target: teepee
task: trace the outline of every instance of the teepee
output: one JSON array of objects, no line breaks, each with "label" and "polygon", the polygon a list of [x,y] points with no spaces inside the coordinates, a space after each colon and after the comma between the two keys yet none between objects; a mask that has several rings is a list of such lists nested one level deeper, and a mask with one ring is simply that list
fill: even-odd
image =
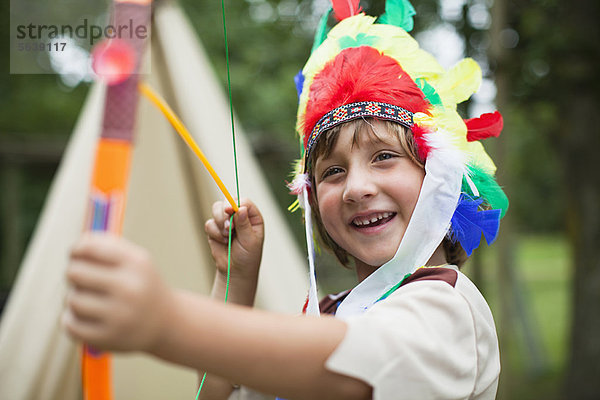
[{"label": "teepee", "polygon": [[[51,189],[0,324],[0,398],[15,400],[80,399],[79,345],[68,338],[59,323],[67,287],[64,276],[70,247],[81,234],[85,216],[95,147],[101,124],[104,90],[101,84],[95,84],[90,91]],[[211,204],[222,197],[207,173],[159,113],[142,97],[138,109],[136,139],[123,232],[124,237],[149,249],[162,275],[171,285],[205,293],[209,293],[214,268],[203,229],[204,221],[209,218]],[[159,7],[155,10],[151,44],[151,73],[146,78],[153,87],[164,96],[186,124],[228,188],[235,188],[229,112],[227,103],[191,27],[178,7],[172,4]],[[241,197],[250,197],[260,208],[266,221],[266,239],[256,307],[294,314],[302,307],[308,286],[304,259],[283,219],[282,211],[276,204],[239,127],[236,135]],[[144,355],[134,354],[115,354],[113,360],[114,399],[138,399],[193,398],[197,385],[196,373]]]}]

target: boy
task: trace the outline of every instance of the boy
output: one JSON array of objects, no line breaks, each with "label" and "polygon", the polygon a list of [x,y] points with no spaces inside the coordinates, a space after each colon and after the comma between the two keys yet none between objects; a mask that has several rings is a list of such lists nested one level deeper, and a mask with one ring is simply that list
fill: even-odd
[{"label": "boy", "polygon": [[[479,243],[482,232],[490,242],[495,237],[504,200],[492,177],[493,165],[477,141],[487,134],[467,130],[455,110],[456,103],[465,99],[477,88],[480,71],[468,60],[447,73],[419,48],[403,28],[376,22],[354,9],[331,32],[314,52],[302,72],[298,125],[305,151],[293,187],[304,208],[310,250],[312,243],[312,209],[324,244],[331,248],[343,264],[354,264],[360,283],[350,292],[332,300],[326,309],[337,317],[311,317],[319,312],[314,283],[309,294],[306,317],[300,318],[267,313],[215,301],[167,287],[156,274],[145,251],[123,240],[102,236],[86,236],[74,248],[68,277],[74,289],[64,318],[67,329],[75,337],[101,349],[145,351],[170,361],[210,372],[203,398],[227,398],[237,384],[290,399],[350,398],[367,399],[461,398],[492,399],[495,395],[500,365],[493,318],[482,296],[453,263],[462,263],[461,249],[470,254]],[[245,200],[233,219],[235,234],[232,245],[231,300],[245,306],[252,305],[262,246],[262,217],[254,204]],[[213,298],[223,298],[228,216],[233,212],[218,202],[206,227],[217,268]],[[406,26],[405,18],[394,21]]]}]

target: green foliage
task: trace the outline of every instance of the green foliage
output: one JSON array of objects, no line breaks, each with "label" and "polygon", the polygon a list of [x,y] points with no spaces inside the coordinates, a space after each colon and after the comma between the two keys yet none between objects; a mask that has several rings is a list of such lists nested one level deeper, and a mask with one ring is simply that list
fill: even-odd
[{"label": "green foliage", "polygon": [[[0,228],[0,274],[0,295],[10,287],[17,271],[19,260],[31,236],[58,163],[56,156],[57,150],[63,147],[74,125],[87,91],[86,85],[71,89],[62,84],[59,77],[54,75],[10,75],[9,70],[9,40],[0,40],[0,52],[3,56],[0,70]],[[9,38],[10,1],[2,1],[0,5],[0,12],[4,22],[0,24],[0,37]],[[37,161],[31,156],[25,158],[21,153],[29,153],[32,147],[42,156]],[[4,243],[11,243],[11,248],[7,249]],[[13,235],[10,240],[5,235]],[[13,218],[18,216],[10,222],[6,219]]]},{"label": "green foliage", "polygon": [[[316,20],[310,19],[309,8],[292,0],[276,1],[231,2],[226,4],[228,40],[234,109],[252,139],[257,140],[267,137],[275,141],[281,141],[295,147],[294,127],[297,98],[293,78],[304,63],[309,54],[314,31],[307,29],[307,22],[314,29]],[[224,87],[226,83],[226,73],[223,32],[220,2],[201,2],[186,0],[181,2],[198,34]]]},{"label": "green foliage", "polygon": [[[571,284],[570,259],[567,242],[564,236],[544,235],[522,235],[516,239],[516,254],[513,273],[517,282],[516,290],[520,291],[519,296],[525,300],[522,306],[527,307],[522,313],[528,317],[528,322],[542,351],[545,364],[543,370],[533,370],[531,351],[524,339],[522,321],[516,321],[507,348],[501,348],[501,354],[511,353],[500,361],[511,359],[511,365],[503,364],[500,384],[502,388],[510,387],[510,399],[541,399],[560,400],[561,378],[565,370],[565,364],[568,353],[568,335],[570,320],[570,288]],[[490,305],[498,330],[506,322],[501,319],[500,300],[497,283],[498,277],[497,248],[493,246],[488,248],[485,244],[478,251],[482,251],[483,278],[484,294]],[[473,274],[471,260],[462,269],[468,276]],[[507,297],[514,300],[518,294],[512,293]],[[507,374],[511,376],[511,382],[505,382]],[[512,304],[515,314],[517,305],[514,301]],[[499,398],[505,398],[499,392]]]},{"label": "green foliage", "polygon": [[516,101],[504,112],[507,116],[505,128],[503,135],[511,135],[506,162],[502,167],[513,176],[513,185],[506,188],[511,204],[511,213],[520,230],[530,232],[557,231],[564,223],[565,192],[561,183],[566,172],[561,168],[559,150],[553,142],[551,135],[558,125],[556,105],[550,103],[524,104],[520,101]]}]

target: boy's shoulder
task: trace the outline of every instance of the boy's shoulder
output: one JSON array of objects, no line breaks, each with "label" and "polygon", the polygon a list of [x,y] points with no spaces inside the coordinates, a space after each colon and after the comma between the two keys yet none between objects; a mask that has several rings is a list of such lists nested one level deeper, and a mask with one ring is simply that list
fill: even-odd
[{"label": "boy's shoulder", "polygon": [[[445,266],[427,267],[423,267],[418,269],[412,274],[403,280],[394,294],[400,295],[404,292],[418,290],[418,287],[435,285],[444,288],[449,288],[448,292],[452,292],[466,298],[469,303],[482,301],[487,304],[482,294],[473,282],[455,265],[443,265]],[[440,285],[440,282],[447,284],[445,285]]]},{"label": "boy's shoulder", "polygon": [[[418,269],[413,273],[404,279],[394,288],[393,293],[388,293],[396,297],[403,294],[409,284],[411,288],[417,288],[410,284],[418,282],[425,283],[427,282],[437,284],[444,282],[452,288],[456,289],[464,296],[471,298],[479,298],[483,301],[483,297],[474,284],[454,265],[444,265],[446,266],[428,267],[423,267]],[[322,299],[319,305],[320,310],[322,314],[327,314],[334,315],[341,302],[347,297],[351,290],[347,290],[336,294],[329,294]]]},{"label": "boy's shoulder", "polygon": [[426,267],[420,268],[402,282],[398,289],[390,296],[391,300],[388,305],[394,304],[399,305],[403,304],[405,296],[411,296],[415,295],[422,290],[431,289],[435,289],[427,292],[428,296],[432,296],[436,297],[435,303],[440,304],[444,303],[444,299],[448,299],[451,297],[458,297],[463,299],[463,304],[468,307],[470,312],[476,320],[491,327],[495,330],[495,326],[492,313],[486,300],[475,284],[455,265],[447,265],[439,267]]},{"label": "boy's shoulder", "polygon": [[442,267],[423,267],[418,269],[404,280],[402,282],[398,287],[403,287],[410,283],[420,281],[440,281],[445,282],[455,288],[459,274],[458,268],[454,266],[444,266]]}]

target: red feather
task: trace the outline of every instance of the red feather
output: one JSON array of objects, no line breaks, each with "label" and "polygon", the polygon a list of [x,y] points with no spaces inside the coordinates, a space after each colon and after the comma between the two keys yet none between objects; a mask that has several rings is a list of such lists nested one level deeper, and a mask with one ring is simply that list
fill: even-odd
[{"label": "red feather", "polygon": [[338,21],[341,21],[346,18],[356,15],[361,12],[361,8],[359,4],[360,0],[332,0],[332,6],[335,16]]},{"label": "red feather", "polygon": [[398,106],[414,113],[419,112],[428,112],[429,105],[423,93],[410,77],[394,59],[384,55],[374,48],[366,46],[344,49],[315,76],[309,90],[309,99],[307,103],[303,129],[305,144],[314,126],[324,114],[342,105],[363,101],[377,101]]},{"label": "red feather", "polygon": [[493,113],[486,113],[477,118],[466,119],[465,123],[467,127],[467,140],[470,142],[485,139],[489,137],[498,137],[503,127],[503,119],[501,114],[497,111]]},{"label": "red feather", "polygon": [[412,126],[411,130],[413,134],[413,137],[417,146],[418,154],[420,161],[425,162],[429,153],[431,148],[425,139],[424,135],[431,132],[431,130],[415,124]]}]

